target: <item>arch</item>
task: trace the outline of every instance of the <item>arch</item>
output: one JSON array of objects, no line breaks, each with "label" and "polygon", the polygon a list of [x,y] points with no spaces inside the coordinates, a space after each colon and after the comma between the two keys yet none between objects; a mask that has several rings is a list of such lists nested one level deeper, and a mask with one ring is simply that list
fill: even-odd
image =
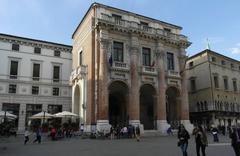
[{"label": "arch", "polygon": [[167,118],[167,122],[175,128],[177,128],[180,122],[180,109],[181,111],[180,104],[180,99],[179,101],[180,92],[178,88],[171,86],[172,87],[168,87],[166,91],[166,108]]},{"label": "arch", "polygon": [[143,84],[140,88],[140,121],[142,125],[143,123],[145,130],[154,129],[156,128],[155,124],[156,112],[154,112],[156,106],[155,102],[156,103],[155,97],[156,93],[156,89],[150,84]]},{"label": "arch", "polygon": [[73,113],[80,115],[80,107],[81,109],[80,104],[81,106],[80,102],[81,98],[80,89],[79,85],[76,85],[74,89],[74,97],[73,101],[74,99],[73,104]]},{"label": "arch", "polygon": [[109,123],[114,126],[121,125],[127,125],[128,123],[128,105],[129,89],[126,83],[122,81],[112,81],[109,86],[108,88],[109,94],[109,112],[108,110],[109,116]]}]

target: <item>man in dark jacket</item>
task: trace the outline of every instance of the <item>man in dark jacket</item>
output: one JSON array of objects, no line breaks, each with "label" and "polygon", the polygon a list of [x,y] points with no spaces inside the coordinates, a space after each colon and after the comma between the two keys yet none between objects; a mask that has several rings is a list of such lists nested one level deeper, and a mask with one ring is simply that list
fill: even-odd
[{"label": "man in dark jacket", "polygon": [[235,127],[233,127],[231,131],[230,129],[230,133],[229,137],[231,138],[231,143],[236,155],[236,156],[240,156],[240,129]]}]

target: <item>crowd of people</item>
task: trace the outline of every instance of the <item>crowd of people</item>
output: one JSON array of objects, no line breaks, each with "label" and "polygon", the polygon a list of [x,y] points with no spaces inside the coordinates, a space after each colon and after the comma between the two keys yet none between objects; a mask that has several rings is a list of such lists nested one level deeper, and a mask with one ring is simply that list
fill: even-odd
[{"label": "crowd of people", "polygon": [[[206,148],[208,145],[208,140],[207,136],[206,131],[200,124],[193,129],[192,135],[195,137],[196,151],[197,156],[200,156],[202,152],[202,156],[206,156]],[[190,139],[190,135],[183,125],[180,125],[178,131],[178,136],[177,134],[178,139],[178,143],[177,144],[180,148],[182,152],[183,156],[188,156],[187,150],[188,146],[188,140]],[[228,128],[229,137],[231,140],[231,144],[235,153],[236,156],[240,156],[240,127],[233,126]],[[225,131],[222,130],[222,127],[219,129],[215,127],[212,127],[211,131],[213,138],[213,142],[219,142],[219,138],[218,136],[219,132],[222,132],[224,136],[226,134]]]},{"label": "crowd of people", "polygon": [[121,127],[117,125],[116,127],[111,126],[110,131],[110,137],[111,139],[130,138],[137,138],[138,142],[140,139],[140,130],[139,126],[136,127],[132,125],[125,126]]}]

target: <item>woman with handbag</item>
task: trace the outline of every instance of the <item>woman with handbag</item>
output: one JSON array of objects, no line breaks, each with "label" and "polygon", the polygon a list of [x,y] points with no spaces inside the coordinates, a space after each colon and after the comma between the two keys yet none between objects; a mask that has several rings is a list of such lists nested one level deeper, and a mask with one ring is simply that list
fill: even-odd
[{"label": "woman with handbag", "polygon": [[187,151],[188,143],[188,139],[190,139],[190,136],[188,132],[182,124],[179,126],[178,136],[179,142],[178,140],[178,145],[181,149],[183,154],[183,156],[188,156]]}]

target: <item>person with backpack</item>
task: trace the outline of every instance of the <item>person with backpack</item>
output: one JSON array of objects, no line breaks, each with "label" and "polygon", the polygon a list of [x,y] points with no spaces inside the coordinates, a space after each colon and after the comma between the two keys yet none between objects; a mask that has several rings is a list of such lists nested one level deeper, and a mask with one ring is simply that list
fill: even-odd
[{"label": "person with backpack", "polygon": [[208,142],[206,134],[202,127],[199,125],[193,133],[193,135],[195,135],[196,148],[197,156],[200,156],[200,150],[201,148],[202,156],[206,156],[205,150],[208,144]]},{"label": "person with backpack", "polygon": [[234,127],[231,129],[230,130],[229,136],[231,139],[231,144],[235,153],[236,156],[240,156],[240,130],[238,126],[238,128]]}]

